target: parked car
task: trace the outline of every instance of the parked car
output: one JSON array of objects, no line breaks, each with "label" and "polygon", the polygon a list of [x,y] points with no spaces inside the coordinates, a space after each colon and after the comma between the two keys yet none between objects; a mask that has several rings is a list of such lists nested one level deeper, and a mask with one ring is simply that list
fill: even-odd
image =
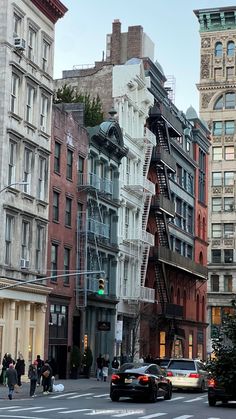
[{"label": "parked car", "polygon": [[172,383],[173,388],[190,389],[198,389],[201,391],[205,391],[208,386],[208,372],[202,362],[198,360],[181,358],[179,359],[170,359],[166,371],[168,377]]},{"label": "parked car", "polygon": [[159,366],[160,366],[161,369],[165,371],[167,368],[168,364],[170,360],[170,358],[157,358],[153,360],[153,363]]},{"label": "parked car", "polygon": [[170,381],[163,373],[159,366],[154,364],[138,363],[128,363],[122,365],[120,369],[116,373],[112,374],[110,388],[110,397],[112,401],[119,401],[120,397],[127,397],[140,399],[141,397],[150,402],[155,402],[158,397],[164,397],[165,400],[170,400],[172,396],[172,385]]},{"label": "parked car", "polygon": [[228,391],[223,385],[219,383],[216,379],[210,378],[208,382],[208,402],[209,406],[215,406],[217,402],[217,401],[221,401],[222,403],[226,403],[229,401],[236,401],[236,389],[234,393],[234,394]]}]

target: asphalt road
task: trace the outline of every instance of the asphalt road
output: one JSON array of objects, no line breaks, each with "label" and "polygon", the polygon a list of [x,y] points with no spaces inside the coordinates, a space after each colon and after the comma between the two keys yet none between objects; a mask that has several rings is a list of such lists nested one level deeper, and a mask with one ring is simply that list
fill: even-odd
[{"label": "asphalt road", "polygon": [[1,399],[0,406],[0,418],[27,419],[87,419],[91,417],[98,419],[123,418],[127,417],[132,419],[153,419],[161,417],[164,419],[186,419],[190,418],[199,419],[232,419],[236,418],[236,403],[230,403],[224,406],[219,404],[215,407],[209,407],[207,401],[207,393],[185,392],[173,392],[172,400],[166,401],[159,399],[155,403],[135,402],[131,400],[122,398],[119,402],[112,402],[109,397],[109,383],[101,383],[89,382],[92,384],[87,388],[83,388],[83,381],[72,388],[61,393],[53,393],[49,395],[43,395],[39,388],[37,398],[21,397],[17,396],[14,400],[10,401],[5,397]]}]

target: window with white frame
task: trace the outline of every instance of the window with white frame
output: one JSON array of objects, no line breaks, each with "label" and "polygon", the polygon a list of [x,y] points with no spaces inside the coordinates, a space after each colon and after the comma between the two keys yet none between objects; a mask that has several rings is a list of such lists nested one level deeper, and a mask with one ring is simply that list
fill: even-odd
[{"label": "window with white frame", "polygon": [[220,196],[220,198],[216,197],[215,197],[213,198],[212,199],[212,212],[218,212],[222,210],[222,200]]},{"label": "window with white frame", "polygon": [[20,15],[15,12],[13,14],[13,37],[20,37],[21,33],[21,27],[22,19]]},{"label": "window with white frame", "polygon": [[35,89],[32,85],[28,84],[27,87],[27,93],[26,110],[26,121],[32,124],[34,121],[34,107],[35,93]]},{"label": "window with white frame", "polygon": [[218,161],[222,160],[222,147],[213,147],[212,150],[212,157],[214,161]]},{"label": "window with white frame", "polygon": [[43,265],[43,258],[44,240],[44,228],[42,225],[38,224],[37,223],[36,234],[36,247],[35,264],[36,270],[40,271],[42,269]]},{"label": "window with white frame", "polygon": [[131,159],[127,157],[126,160],[126,182],[128,186],[130,182],[130,171],[131,163]]},{"label": "window with white frame", "polygon": [[27,52],[28,59],[32,60],[30,61],[35,61],[36,57],[36,31],[31,27],[29,27],[28,32],[28,54]]},{"label": "window with white frame", "polygon": [[14,225],[15,219],[13,215],[7,214],[6,217],[5,236],[5,264],[10,265],[11,263],[11,256],[13,243],[14,233]]},{"label": "window with white frame", "polygon": [[129,261],[126,259],[124,262],[123,279],[123,297],[128,296],[128,277],[129,265]]},{"label": "window with white frame", "polygon": [[8,172],[8,185],[15,183],[16,179],[15,177],[16,175],[16,148],[17,146],[15,142],[14,141],[10,141],[9,144],[9,153]]},{"label": "window with white frame", "polygon": [[222,231],[221,224],[212,224],[212,238],[221,238],[222,236]]},{"label": "window with white frame", "polygon": [[125,207],[125,236],[126,240],[128,238],[129,224],[130,212],[129,208]]},{"label": "window with white frame", "polygon": [[42,45],[42,67],[43,71],[48,72],[49,65],[49,61],[50,45],[46,40],[43,40]]},{"label": "window with white frame", "polygon": [[31,187],[31,183],[32,165],[32,152],[30,149],[26,148],[25,147],[24,156],[24,169],[23,180],[25,183],[24,188],[24,192],[26,193],[30,193]]},{"label": "window with white frame", "polygon": [[41,130],[46,132],[47,131],[47,127],[48,113],[49,99],[46,95],[42,94],[41,97],[41,104],[40,121],[40,128]]},{"label": "window with white frame", "polygon": [[13,113],[18,114],[19,112],[19,92],[20,78],[16,73],[12,73],[11,86],[11,96],[10,111]]},{"label": "window with white frame", "polygon": [[22,221],[21,240],[21,259],[26,260],[28,261],[29,259],[30,241],[30,225],[29,221],[24,220]]},{"label": "window with white frame", "polygon": [[37,195],[38,199],[43,200],[45,200],[46,188],[46,180],[47,182],[46,175],[46,159],[40,156],[39,158],[38,177],[38,188]]}]

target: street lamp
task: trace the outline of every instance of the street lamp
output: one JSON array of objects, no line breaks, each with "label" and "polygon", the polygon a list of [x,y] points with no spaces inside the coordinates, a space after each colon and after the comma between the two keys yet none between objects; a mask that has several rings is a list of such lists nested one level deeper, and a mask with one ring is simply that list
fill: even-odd
[{"label": "street lamp", "polygon": [[19,185],[19,186],[23,185],[27,185],[30,183],[23,181],[17,181],[19,182],[14,182],[9,184],[0,190],[0,194],[1,193],[7,189],[12,186]]}]

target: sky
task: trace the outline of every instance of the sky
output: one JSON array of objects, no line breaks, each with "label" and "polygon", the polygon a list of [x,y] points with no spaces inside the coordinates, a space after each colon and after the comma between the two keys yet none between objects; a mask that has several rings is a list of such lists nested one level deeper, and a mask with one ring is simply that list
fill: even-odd
[{"label": "sky", "polygon": [[147,3],[143,0],[60,0],[69,9],[64,17],[57,22],[55,32],[54,78],[62,78],[62,70],[69,70],[78,65],[92,65],[96,61],[100,61],[106,52],[106,34],[112,33],[112,22],[116,19],[120,19],[122,32],[127,32],[128,26],[141,25],[144,31],[155,44],[155,59],[160,63],[166,75],[175,76],[175,104],[179,110],[186,112],[189,106],[193,106],[198,114],[199,108],[199,97],[196,85],[199,81],[200,67],[200,45],[199,24],[193,10],[204,8],[211,8],[229,6],[235,6],[235,0],[149,0]]}]

